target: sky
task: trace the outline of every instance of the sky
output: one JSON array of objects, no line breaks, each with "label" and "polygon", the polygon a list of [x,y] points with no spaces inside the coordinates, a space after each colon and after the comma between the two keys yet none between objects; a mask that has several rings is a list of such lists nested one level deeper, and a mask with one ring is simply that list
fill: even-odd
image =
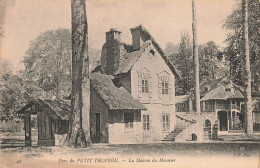
[{"label": "sky", "polygon": [[[87,12],[89,40],[97,49],[101,49],[105,41],[105,33],[111,28],[116,28],[122,32],[121,38],[123,42],[131,44],[131,34],[129,29],[141,24],[145,27],[164,50],[167,42],[177,44],[180,40],[180,36],[181,32],[186,31],[192,36],[192,11],[191,0],[101,0],[87,0]],[[22,59],[29,47],[30,42],[42,33],[48,30],[53,30],[61,28],[71,28],[70,0],[0,0],[0,26],[4,31],[4,37],[0,37],[0,57],[9,61],[15,71],[23,69]],[[233,10],[238,0],[196,0],[197,12],[197,21],[198,43],[202,44],[210,41],[214,41],[219,45],[223,47],[227,31],[222,28],[225,19]]]}]

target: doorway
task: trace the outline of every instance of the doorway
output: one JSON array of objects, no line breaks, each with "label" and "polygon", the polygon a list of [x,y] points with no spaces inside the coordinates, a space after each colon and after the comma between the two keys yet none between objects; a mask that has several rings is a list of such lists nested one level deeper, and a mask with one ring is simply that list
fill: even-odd
[{"label": "doorway", "polygon": [[37,118],[37,114],[29,114],[31,115],[30,120],[31,127],[30,125],[31,133],[31,146],[37,146],[38,144],[38,133]]},{"label": "doorway", "polygon": [[205,120],[204,127],[204,139],[207,140],[211,139],[211,124],[210,120],[206,119],[208,120]]},{"label": "doorway", "polygon": [[100,134],[101,136],[100,127],[100,113],[95,113],[95,142],[99,143],[100,141]]},{"label": "doorway", "polygon": [[227,131],[227,112],[223,111],[219,111],[218,114],[219,126],[219,130],[222,131]]}]

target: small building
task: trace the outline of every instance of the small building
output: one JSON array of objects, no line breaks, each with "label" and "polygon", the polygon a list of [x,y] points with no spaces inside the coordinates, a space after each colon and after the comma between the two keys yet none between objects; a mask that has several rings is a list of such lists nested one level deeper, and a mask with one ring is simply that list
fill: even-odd
[{"label": "small building", "polygon": [[55,144],[55,138],[54,134],[60,134],[60,135],[64,134],[68,132],[69,125],[70,109],[70,102],[66,101],[59,101],[47,100],[35,99],[30,101],[25,105],[25,106],[18,111],[18,114],[24,114],[24,119],[25,141],[25,145],[28,146],[32,146],[32,117],[35,116],[36,122],[36,131],[34,132],[37,136],[37,145],[42,146],[54,146]]},{"label": "small building", "polygon": [[[243,87],[236,85],[230,81],[226,76],[222,78],[203,82],[200,84],[201,108],[201,112],[199,115],[195,110],[195,105],[194,94],[176,96],[176,116],[180,116],[188,120],[194,120],[201,125],[200,132],[204,132],[204,138],[200,139],[215,139],[219,135],[226,135],[234,133],[244,133],[244,120],[245,116],[244,111],[244,102]],[[260,130],[260,109],[259,111],[260,103],[259,105],[260,99],[257,97],[253,97],[253,127],[255,132]],[[182,129],[185,130],[189,130],[190,126],[189,125]]]}]

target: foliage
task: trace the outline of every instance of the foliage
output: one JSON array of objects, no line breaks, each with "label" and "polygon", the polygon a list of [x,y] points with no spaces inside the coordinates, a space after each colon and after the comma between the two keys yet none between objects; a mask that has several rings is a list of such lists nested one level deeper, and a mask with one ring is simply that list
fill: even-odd
[{"label": "foliage", "polygon": [[0,71],[1,69],[0,82],[0,96],[1,94],[0,101],[0,119],[3,120],[11,120],[15,118],[16,112],[26,101],[26,99],[23,93],[24,93],[23,86],[23,80],[18,76],[20,75],[13,74],[12,70],[11,69],[11,65],[5,60],[1,60]]},{"label": "foliage", "polygon": [[9,122],[0,122],[0,127],[2,131],[2,132],[6,132],[15,133],[22,132],[24,125],[23,120],[21,119],[16,119],[16,120]]},{"label": "foliage", "polygon": [[[243,20],[241,7],[241,3],[236,5],[236,6],[231,15],[228,16],[223,26],[225,29],[229,30],[226,40],[227,47],[224,49],[225,54],[230,62],[231,73],[233,80],[236,84],[242,85],[244,84],[243,73],[243,67],[244,63],[243,59],[244,55],[243,42],[243,35],[242,37],[243,29]],[[248,27],[249,35],[250,58],[252,77],[252,92],[259,91],[260,87],[260,48],[260,19],[259,21],[260,15],[260,6],[258,0],[249,0],[249,7],[248,11],[249,15],[248,14],[249,20],[249,29]]]},{"label": "foliage", "polygon": [[176,50],[174,51],[173,49],[172,55],[171,53],[170,58],[177,67],[177,69],[181,72],[182,78],[182,80],[180,80],[176,81],[176,93],[183,94],[185,94],[190,91],[190,90],[193,86],[194,80],[193,73],[192,54],[192,50],[189,33],[183,32],[181,34],[181,40],[178,46],[177,51]]},{"label": "foliage", "polygon": [[217,79],[227,75],[227,74],[229,70],[229,66],[228,62],[225,61],[225,58],[219,48],[214,41],[210,41],[205,44],[199,46],[199,50],[200,68],[200,80],[201,82],[213,79]]},{"label": "foliage", "polygon": [[[194,85],[194,67],[192,50],[192,46],[189,34],[185,32],[181,32],[181,40],[177,48],[173,45],[169,43],[168,45],[167,51],[169,51],[170,58],[177,67],[177,68],[181,73],[183,80],[176,80],[176,94],[186,94],[191,91]],[[200,74],[200,83],[207,80],[220,78],[226,75],[229,69],[229,64],[225,60],[223,54],[214,41],[210,41],[205,44],[199,46],[199,52]]]},{"label": "foliage", "polygon": [[[32,89],[31,94],[37,90],[36,88],[40,89],[40,92],[45,94],[41,94],[44,98],[51,98],[62,99],[68,97],[71,93],[71,49],[71,32],[67,29],[59,29],[57,30],[53,30],[47,31],[43,33],[30,43],[30,47],[27,51],[23,61],[25,66],[25,71],[23,72],[24,78],[29,86],[34,86],[34,89]],[[95,49],[91,46],[89,50],[90,60],[92,69],[98,63],[99,59],[100,51]],[[38,96],[39,94],[35,94]]]}]

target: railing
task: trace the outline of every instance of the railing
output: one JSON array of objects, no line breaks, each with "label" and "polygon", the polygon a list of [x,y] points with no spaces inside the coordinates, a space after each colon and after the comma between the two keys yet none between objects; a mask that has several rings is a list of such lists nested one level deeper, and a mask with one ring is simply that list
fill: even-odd
[{"label": "railing", "polygon": [[216,109],[230,109],[230,104],[217,104],[216,107]]},{"label": "railing", "polygon": [[232,106],[232,109],[238,109],[236,110],[240,111],[240,107],[235,104],[232,104],[231,108]]},{"label": "railing", "polygon": [[204,112],[215,112],[215,111],[214,107],[210,106],[206,106],[205,109],[201,110]]}]

